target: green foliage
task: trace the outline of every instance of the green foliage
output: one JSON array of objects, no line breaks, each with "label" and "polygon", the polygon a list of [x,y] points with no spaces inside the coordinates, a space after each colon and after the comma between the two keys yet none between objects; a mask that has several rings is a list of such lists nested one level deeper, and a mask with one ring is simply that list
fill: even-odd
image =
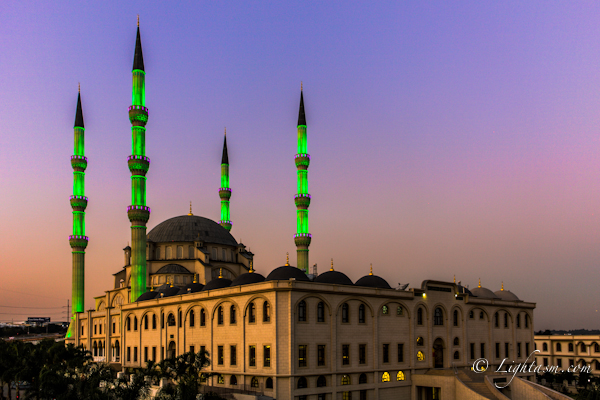
[{"label": "green foliage", "polygon": [[582,389],[579,390],[577,395],[576,398],[578,400],[600,400],[600,389],[597,385],[593,385],[588,388]]}]

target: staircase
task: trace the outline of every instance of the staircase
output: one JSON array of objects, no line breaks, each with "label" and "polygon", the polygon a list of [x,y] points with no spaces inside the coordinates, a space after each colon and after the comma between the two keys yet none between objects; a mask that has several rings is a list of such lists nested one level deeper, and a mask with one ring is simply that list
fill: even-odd
[{"label": "staircase", "polygon": [[461,370],[457,373],[456,377],[470,389],[485,398],[492,400],[497,400],[496,396],[489,388],[485,383],[484,379],[486,375],[482,374],[478,374],[471,371],[465,371]]}]

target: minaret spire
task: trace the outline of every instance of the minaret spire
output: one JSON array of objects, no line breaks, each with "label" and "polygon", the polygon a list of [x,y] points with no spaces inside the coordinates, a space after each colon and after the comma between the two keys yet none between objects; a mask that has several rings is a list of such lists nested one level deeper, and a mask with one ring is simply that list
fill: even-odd
[{"label": "minaret spire", "polygon": [[148,118],[148,110],[145,106],[145,73],[141,43],[140,30],[138,24],[133,67],[132,104],[129,108],[129,118],[132,125],[132,154],[128,158],[128,164],[132,177],[132,203],[127,209],[129,219],[131,223],[131,235],[132,259],[130,273],[131,290],[130,295],[130,301],[133,302],[147,290],[146,281],[147,276],[146,267],[146,225],[150,215],[150,209],[146,204],[146,174],[149,168],[150,160],[145,153],[145,128]]},{"label": "minaret spire", "polygon": [[74,175],[73,194],[70,198],[73,216],[73,233],[69,238],[70,245],[72,249],[72,307],[71,322],[66,337],[70,338],[77,334],[76,327],[74,323],[77,313],[84,311],[84,292],[85,252],[88,242],[88,238],[85,234],[85,210],[89,199],[85,195],[85,171],[87,167],[87,161],[84,150],[84,126],[81,102],[80,87],[78,94],[74,127],[74,155],[70,157]]},{"label": "minaret spire", "polygon": [[218,223],[230,232],[232,225],[230,214],[230,199],[232,191],[229,185],[229,166],[227,145],[226,136],[226,128],[225,128],[223,149],[221,167],[221,186],[219,189],[219,196],[221,200],[221,219]]},{"label": "minaret spire", "polygon": [[303,86],[301,82],[301,92],[298,121],[297,129],[298,145],[298,152],[295,156],[295,162],[297,169],[297,176],[298,192],[295,196],[295,202],[297,209],[297,232],[294,236],[295,242],[297,249],[297,267],[307,273],[309,264],[309,248],[311,241],[311,234],[309,233],[308,218],[308,209],[311,201],[311,197],[308,193],[307,174],[308,167],[310,163],[310,156],[307,152],[307,130],[303,96]]}]

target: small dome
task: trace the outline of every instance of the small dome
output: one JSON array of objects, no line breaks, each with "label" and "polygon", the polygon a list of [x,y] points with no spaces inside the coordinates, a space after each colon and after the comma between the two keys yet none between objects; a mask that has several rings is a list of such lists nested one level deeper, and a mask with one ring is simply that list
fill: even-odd
[{"label": "small dome", "polygon": [[471,290],[470,290],[473,296],[475,296],[481,298],[495,299],[498,298],[492,291],[484,287],[477,287]]},{"label": "small dome", "polygon": [[166,283],[158,287],[155,291],[159,293],[163,293],[168,289],[171,287],[169,283]]},{"label": "small dome", "polygon": [[358,280],[355,284],[355,286],[363,286],[367,287],[387,289],[391,289],[390,285],[382,278],[378,276],[374,275],[366,275]]},{"label": "small dome", "polygon": [[251,272],[253,273],[245,273],[235,278],[231,284],[231,286],[236,286],[248,284],[257,283],[265,281],[265,277],[262,275],[255,272]]},{"label": "small dome", "polygon": [[148,300],[156,298],[159,294],[158,292],[154,291],[148,291],[139,296],[136,302]]},{"label": "small dome", "polygon": [[309,279],[304,272],[297,268],[293,266],[285,265],[287,266],[282,266],[275,269],[266,277],[265,281],[282,280],[288,280],[292,278],[299,281],[309,281]]},{"label": "small dome", "polygon": [[314,280],[314,282],[333,284],[349,285],[353,285],[353,282],[343,273],[335,270],[331,270],[317,276]]},{"label": "small dome", "polygon": [[174,296],[178,294],[181,288],[177,286],[173,286],[175,287],[170,287],[166,289],[163,293],[164,293],[164,296],[162,297],[167,297]]},{"label": "small dome", "polygon": [[218,289],[228,287],[231,285],[232,281],[226,278],[216,278],[206,284],[202,290],[203,291]]},{"label": "small dome", "polygon": [[189,270],[182,266],[178,264],[169,264],[160,268],[156,273],[157,274],[192,274]]},{"label": "small dome", "polygon": [[[178,293],[180,295],[182,294],[193,293],[201,291],[204,287],[204,285],[199,283],[190,283],[183,287],[182,287]],[[192,289],[190,290],[188,292],[188,289]]]},{"label": "small dome", "polygon": [[515,294],[508,290],[499,290],[493,293],[499,298],[503,300],[510,301],[520,301],[520,300]]}]

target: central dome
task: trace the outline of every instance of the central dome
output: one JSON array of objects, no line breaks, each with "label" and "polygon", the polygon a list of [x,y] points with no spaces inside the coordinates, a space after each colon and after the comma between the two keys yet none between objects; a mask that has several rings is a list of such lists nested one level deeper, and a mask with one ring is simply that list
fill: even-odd
[{"label": "central dome", "polygon": [[209,243],[237,246],[237,242],[233,237],[228,230],[224,228],[216,222],[203,217],[192,215],[184,215],[182,216],[174,217],[162,222],[153,228],[147,235],[147,239],[155,243],[166,242],[186,242],[201,241]]}]

